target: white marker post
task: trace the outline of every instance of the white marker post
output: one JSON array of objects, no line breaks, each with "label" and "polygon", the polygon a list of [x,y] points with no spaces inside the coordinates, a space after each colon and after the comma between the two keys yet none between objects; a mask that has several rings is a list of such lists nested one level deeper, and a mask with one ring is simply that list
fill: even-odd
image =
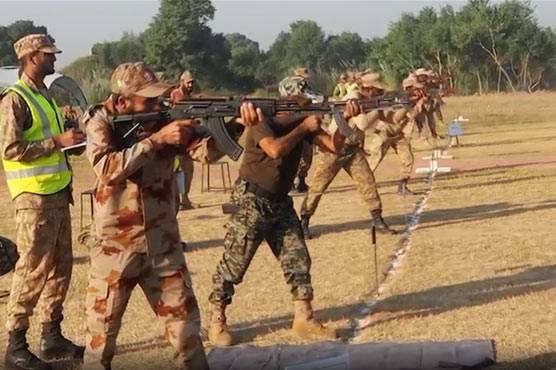
[{"label": "white marker post", "polygon": [[[447,173],[451,172],[451,167],[440,167],[438,163],[440,159],[445,159],[441,157],[443,153],[440,149],[434,149],[431,157],[426,157],[426,159],[430,159],[429,167],[425,167],[417,168],[416,171],[417,174],[428,173],[426,174],[435,173]],[[451,155],[450,158],[451,160]]]},{"label": "white marker post", "polygon": [[[451,172],[451,167],[439,167],[439,160],[446,160],[453,159],[453,157],[447,153],[447,149],[443,150],[437,149],[436,141],[431,155],[422,158],[430,161],[429,167],[416,168],[416,173],[420,174],[427,173],[447,173]],[[463,135],[463,131],[462,122],[468,122],[469,120],[460,116],[455,119],[449,124],[448,133],[449,138],[448,147],[449,149],[452,145],[454,138],[459,146],[459,136]]]}]

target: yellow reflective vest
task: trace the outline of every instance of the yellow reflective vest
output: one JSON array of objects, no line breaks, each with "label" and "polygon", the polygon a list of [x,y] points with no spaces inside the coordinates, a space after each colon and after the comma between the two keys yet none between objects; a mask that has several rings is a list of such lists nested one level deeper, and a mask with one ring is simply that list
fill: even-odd
[{"label": "yellow reflective vest", "polygon": [[[65,154],[59,150],[55,150],[51,153],[29,162],[15,161],[3,159],[3,164],[7,183],[12,199],[25,192],[44,195],[53,194],[65,188],[71,181],[71,174]],[[5,92],[11,91],[17,93],[26,103],[31,113],[32,119],[32,126],[23,132],[23,141],[38,141],[53,137],[63,132],[63,118],[58,108],[53,100],[49,100],[39,93],[32,90],[22,80],[18,80],[13,86],[7,88]]]}]

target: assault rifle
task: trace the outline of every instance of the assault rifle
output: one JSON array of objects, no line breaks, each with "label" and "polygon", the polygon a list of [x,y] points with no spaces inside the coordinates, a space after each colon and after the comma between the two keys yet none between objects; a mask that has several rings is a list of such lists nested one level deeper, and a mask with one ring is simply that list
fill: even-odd
[{"label": "assault rifle", "polygon": [[[270,118],[269,125],[277,131],[287,132],[293,129],[308,116],[314,114],[329,114],[333,116],[337,123],[340,133],[348,139],[356,140],[356,133],[348,124],[342,115],[346,105],[345,101],[326,102],[315,104],[308,102],[306,98],[290,97],[285,99],[236,97],[226,98],[193,98],[176,103],[173,107],[165,106],[161,110],[153,112],[121,115],[115,116],[113,120],[116,136],[120,146],[129,147],[173,120],[184,119],[200,119],[202,124],[194,126],[195,136],[200,137],[210,136],[214,139],[217,148],[234,160],[238,159],[244,150],[230,135],[231,128],[225,122],[225,118],[240,116],[240,108],[242,103],[249,102],[256,108],[260,108],[266,117]],[[374,97],[369,99],[359,100],[358,104],[363,112],[392,109],[410,104],[409,100],[398,97]]]}]

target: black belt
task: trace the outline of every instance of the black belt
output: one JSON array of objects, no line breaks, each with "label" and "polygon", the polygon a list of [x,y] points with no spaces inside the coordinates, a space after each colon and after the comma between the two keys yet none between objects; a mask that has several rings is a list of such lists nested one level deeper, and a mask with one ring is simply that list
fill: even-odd
[{"label": "black belt", "polygon": [[246,191],[266,199],[273,201],[284,199],[288,197],[288,193],[276,193],[270,192],[257,185],[256,183],[249,182],[245,180],[243,180],[246,184]]}]

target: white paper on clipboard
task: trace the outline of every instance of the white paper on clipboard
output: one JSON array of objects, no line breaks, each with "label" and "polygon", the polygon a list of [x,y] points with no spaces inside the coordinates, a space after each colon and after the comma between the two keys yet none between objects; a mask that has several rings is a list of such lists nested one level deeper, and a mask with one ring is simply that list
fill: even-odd
[{"label": "white paper on clipboard", "polygon": [[82,141],[84,142],[70,146],[65,147],[60,150],[63,152],[74,149],[79,148],[86,146],[86,141]]}]

